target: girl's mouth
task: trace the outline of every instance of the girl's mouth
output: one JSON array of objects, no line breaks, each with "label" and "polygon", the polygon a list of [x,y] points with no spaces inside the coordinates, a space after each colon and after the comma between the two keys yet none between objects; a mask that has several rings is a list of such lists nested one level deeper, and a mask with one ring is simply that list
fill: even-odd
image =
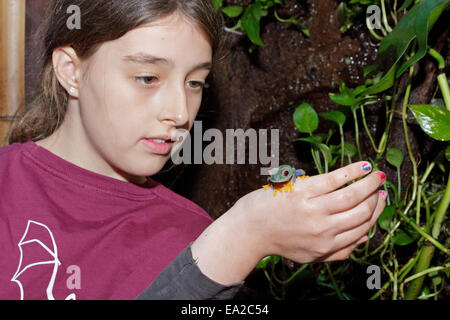
[{"label": "girl's mouth", "polygon": [[169,139],[155,138],[145,138],[141,139],[142,143],[147,147],[149,151],[155,154],[159,154],[164,155],[168,154],[172,148],[173,142],[169,137]]}]

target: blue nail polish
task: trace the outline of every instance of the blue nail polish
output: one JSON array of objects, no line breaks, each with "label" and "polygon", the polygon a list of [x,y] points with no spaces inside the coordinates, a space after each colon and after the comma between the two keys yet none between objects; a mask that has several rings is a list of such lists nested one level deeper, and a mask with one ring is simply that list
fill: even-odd
[{"label": "blue nail polish", "polygon": [[362,165],[363,172],[364,171],[370,171],[372,167],[371,167],[370,163],[366,162],[365,161]]}]

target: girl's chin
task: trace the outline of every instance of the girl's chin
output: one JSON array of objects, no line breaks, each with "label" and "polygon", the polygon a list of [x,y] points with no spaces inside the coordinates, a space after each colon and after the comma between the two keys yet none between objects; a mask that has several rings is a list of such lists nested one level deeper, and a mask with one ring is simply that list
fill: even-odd
[{"label": "girl's chin", "polygon": [[147,165],[146,166],[142,166],[142,164],[139,164],[139,167],[135,167],[135,168],[139,168],[139,170],[133,172],[132,175],[139,177],[146,177],[155,175],[159,173],[163,168],[167,161],[170,157],[166,157],[162,158],[161,156],[161,158],[155,161],[153,161]]},{"label": "girl's chin", "polygon": [[161,171],[168,159],[161,159],[158,161],[151,161],[146,164],[142,163],[144,162],[131,164],[131,166],[126,169],[120,170],[116,170],[124,179],[132,183],[137,184],[142,184],[146,182],[147,177],[155,175]]}]

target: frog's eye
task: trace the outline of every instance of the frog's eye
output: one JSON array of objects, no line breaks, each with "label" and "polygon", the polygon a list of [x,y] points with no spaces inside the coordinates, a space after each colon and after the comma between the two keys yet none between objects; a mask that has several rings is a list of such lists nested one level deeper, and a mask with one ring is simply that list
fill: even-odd
[{"label": "frog's eye", "polygon": [[286,178],[289,174],[289,171],[288,170],[284,170],[283,173],[283,174]]}]

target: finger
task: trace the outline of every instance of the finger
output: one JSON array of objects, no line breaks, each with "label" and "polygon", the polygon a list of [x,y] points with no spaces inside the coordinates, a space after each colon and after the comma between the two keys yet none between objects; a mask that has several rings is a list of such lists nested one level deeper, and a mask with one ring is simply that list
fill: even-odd
[{"label": "finger", "polygon": [[368,198],[361,202],[357,205],[349,210],[337,213],[330,216],[331,222],[336,235],[355,228],[370,220],[379,201],[380,196],[378,192],[373,192]]},{"label": "finger", "polygon": [[357,241],[351,244],[344,248],[338,250],[332,253],[331,253],[325,257],[323,257],[321,261],[326,262],[336,261],[340,260],[344,260],[348,258],[354,250],[355,248],[369,240],[368,236],[366,235],[365,235]]},{"label": "finger", "polygon": [[316,204],[318,206],[321,204],[326,207],[324,210],[330,214],[348,210],[356,206],[379,188],[385,180],[381,178],[386,175],[381,172],[374,172],[366,177],[346,187],[327,194],[310,199],[312,205]]},{"label": "finger", "polygon": [[383,211],[386,203],[384,198],[381,193],[385,191],[379,191],[378,194],[378,199],[377,204],[373,213],[369,219],[360,225],[350,230],[343,232],[335,236],[336,244],[335,250],[340,250],[338,249],[344,248],[350,245],[363,237],[367,234],[372,227],[376,222],[378,218]]},{"label": "finger", "polygon": [[322,262],[340,261],[348,259],[356,247],[365,242],[369,239],[365,236],[356,242],[351,244],[350,245],[335,252],[323,258]]},{"label": "finger", "polygon": [[296,182],[301,181],[301,182],[295,184],[294,187],[301,184],[304,190],[308,190],[308,194],[313,197],[325,194],[333,191],[339,188],[349,182],[353,180],[361,177],[365,175],[370,172],[372,168],[369,162],[365,161],[360,161],[335,170],[329,173],[325,174],[318,175],[310,177],[305,180],[297,179]]}]

